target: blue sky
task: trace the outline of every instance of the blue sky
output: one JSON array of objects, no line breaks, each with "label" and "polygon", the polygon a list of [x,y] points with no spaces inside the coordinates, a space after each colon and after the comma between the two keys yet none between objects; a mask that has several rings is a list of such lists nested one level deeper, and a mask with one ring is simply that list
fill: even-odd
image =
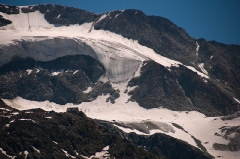
[{"label": "blue sky", "polygon": [[109,11],[114,10],[133,9],[137,9],[141,10],[148,15],[154,15],[161,16],[167,18],[180,27],[186,30],[189,35],[194,38],[204,38],[207,40],[213,40],[224,43],[229,44],[236,44],[240,45],[240,0],[0,0],[0,3],[6,4],[17,5],[49,4],[57,4],[79,8],[90,11],[96,13],[100,13]]}]

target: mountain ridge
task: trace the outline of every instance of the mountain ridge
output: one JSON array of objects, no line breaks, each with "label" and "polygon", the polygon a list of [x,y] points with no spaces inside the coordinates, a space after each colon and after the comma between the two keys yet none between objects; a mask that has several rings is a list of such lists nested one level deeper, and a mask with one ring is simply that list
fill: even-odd
[{"label": "mountain ridge", "polygon": [[[231,140],[232,148],[236,142],[237,138],[232,139],[226,139],[221,127],[225,124],[220,116],[230,115],[240,111],[240,92],[239,59],[240,47],[236,45],[227,45],[216,42],[209,42],[202,39],[191,38],[183,29],[178,27],[166,18],[155,16],[149,16],[138,10],[113,11],[97,15],[80,9],[49,4],[24,7],[0,7],[1,22],[5,25],[0,28],[0,35],[4,37],[0,42],[0,96],[7,105],[22,110],[33,108],[41,108],[45,110],[53,110],[59,112],[65,112],[67,107],[75,106],[92,118],[110,122],[114,120],[118,128],[127,132],[136,132],[140,134],[152,135],[157,132],[165,133],[170,136],[183,139],[194,146],[204,149],[214,156],[225,153],[218,150],[228,150],[225,145]],[[233,118],[227,123],[230,128],[234,129],[239,126],[237,118]],[[209,135],[204,136],[200,134],[205,128]],[[3,19],[13,22],[7,25]],[[233,155],[238,149],[234,151],[228,154]],[[214,144],[216,149],[211,149]],[[196,130],[190,129],[195,126]]]}]

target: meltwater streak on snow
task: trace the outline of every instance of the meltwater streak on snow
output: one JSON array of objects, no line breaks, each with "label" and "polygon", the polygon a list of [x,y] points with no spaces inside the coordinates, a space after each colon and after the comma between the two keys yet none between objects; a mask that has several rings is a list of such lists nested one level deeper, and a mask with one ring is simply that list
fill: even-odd
[{"label": "meltwater streak on snow", "polygon": [[[2,13],[0,13],[3,17],[12,21],[13,23],[6,26],[0,28],[0,36],[5,38],[0,38],[0,44],[5,44],[15,43],[12,41],[17,39],[36,40],[43,40],[47,38],[35,39],[34,36],[47,36],[48,38],[59,37],[59,36],[67,38],[78,38],[86,42],[92,46],[97,51],[101,50],[103,51],[97,55],[100,56],[104,56],[107,54],[108,58],[112,57],[110,54],[121,57],[121,56],[132,59],[138,61],[138,60],[142,61],[144,60],[151,59],[160,64],[166,67],[168,67],[181,65],[185,66],[182,63],[170,59],[157,54],[151,49],[147,47],[141,45],[136,41],[127,39],[121,36],[111,32],[102,30],[92,30],[89,34],[89,29],[92,27],[93,23],[86,23],[80,26],[78,25],[65,26],[59,27],[55,27],[47,22],[44,18],[44,15],[37,11],[26,14],[22,13],[14,15],[9,15]],[[109,49],[112,51],[102,55],[104,49],[100,49],[106,44],[108,47],[115,43],[115,47],[119,46],[118,52],[113,49],[115,48]],[[188,68],[205,78],[209,77],[198,71],[194,68],[190,66],[186,66]],[[122,56],[120,53],[125,50],[125,52]],[[103,61],[103,64],[110,61]],[[135,64],[134,69],[138,69]],[[126,70],[122,70],[122,73]],[[122,79],[126,81],[126,78]],[[28,29],[31,28],[31,31]],[[100,58],[104,59],[103,57]],[[122,74],[120,73],[119,76]]]}]

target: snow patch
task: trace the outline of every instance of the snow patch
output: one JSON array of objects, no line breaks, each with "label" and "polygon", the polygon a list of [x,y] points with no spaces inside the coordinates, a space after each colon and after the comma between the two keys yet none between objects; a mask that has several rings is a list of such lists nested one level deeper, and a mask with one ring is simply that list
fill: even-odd
[{"label": "snow patch", "polygon": [[32,71],[31,69],[27,69],[26,72],[27,70],[28,75],[30,75]]},{"label": "snow patch", "polygon": [[18,112],[14,112],[10,114],[14,115],[18,115],[20,113]]},{"label": "snow patch", "polygon": [[8,123],[11,123],[15,122],[15,118],[14,120],[12,120]]},{"label": "snow patch", "polygon": [[50,73],[54,76],[58,75],[59,74],[64,72],[64,70],[62,69],[55,72]]},{"label": "snow patch", "polygon": [[208,78],[210,77],[201,72],[197,71],[194,67],[190,66],[184,66],[186,67],[194,72],[195,72],[202,77],[209,79]]},{"label": "snow patch", "polygon": [[6,26],[1,27],[0,29],[2,29],[6,30],[6,29],[15,31],[16,32],[29,31],[29,27],[30,25],[31,29],[33,28],[39,29],[41,30],[42,28],[47,29],[49,29],[53,27],[54,25],[48,23],[45,19],[43,14],[38,11],[37,11],[26,14],[25,13],[15,14],[10,14],[10,15],[0,12],[0,15],[4,16],[2,17],[8,19],[12,21],[12,23]]},{"label": "snow patch", "polygon": [[100,22],[102,20],[108,16],[105,14],[103,14],[98,20],[96,23]]},{"label": "snow patch", "polygon": [[92,88],[90,87],[88,87],[87,90],[83,91],[84,93],[88,93],[92,91]]},{"label": "snow patch", "polygon": [[40,72],[40,70],[38,69],[36,69],[36,73]]},{"label": "snow patch", "polygon": [[0,151],[6,156],[12,159],[14,159],[18,156],[13,156],[7,155],[6,151],[5,151],[1,148],[0,147]]},{"label": "snow patch", "polygon": [[75,74],[79,71],[77,70],[72,73]]},{"label": "snow patch", "polygon": [[120,125],[113,124],[114,126],[127,133],[129,133],[133,132],[139,135],[148,135],[150,134],[146,134],[144,133],[139,131],[139,130],[127,128],[119,126]]},{"label": "snow patch", "polygon": [[0,108],[0,110],[11,111],[12,111],[12,110],[5,108]]},{"label": "snow patch", "polygon": [[27,153],[29,152],[25,150],[24,153],[24,159],[27,159],[29,153]]},{"label": "snow patch", "polygon": [[[164,66],[169,68],[173,66],[183,65],[188,68],[191,66],[186,66],[179,62],[162,56],[153,51],[152,49],[145,46],[140,45],[138,41],[125,38],[122,36],[108,31],[100,30],[93,30],[89,33],[89,29],[92,28],[93,23],[85,23],[81,25],[72,25],[68,26],[54,27],[54,25],[50,25],[44,18],[44,15],[38,12],[32,12],[28,13],[29,17],[30,25],[28,23],[28,18],[25,14],[21,13],[17,15],[9,15],[2,13],[4,17],[8,16],[8,19],[12,20],[14,23],[0,28],[6,30],[0,30],[0,36],[5,38],[0,39],[0,44],[14,44],[13,39],[22,39],[26,40],[39,41],[57,37],[61,36],[61,37],[74,39],[80,45],[87,44],[92,47],[95,52],[96,52],[94,58],[96,58],[103,64],[106,69],[108,78],[114,82],[124,81],[130,78],[133,73],[139,68],[139,64],[143,61],[151,59],[160,64]],[[44,52],[44,56],[38,57],[35,55],[29,55],[38,60],[43,61],[55,59],[59,57],[64,55],[58,51],[57,53],[51,51],[49,52]],[[201,77],[207,78],[195,69],[190,70],[197,72]],[[98,19],[100,20],[104,19],[108,15],[104,14]],[[89,52],[81,53],[77,52],[72,54],[85,54],[89,55]],[[8,59],[2,59],[2,62],[10,60]],[[57,75],[59,73],[54,71],[53,75]],[[10,55],[4,58],[9,58],[12,56]],[[28,30],[31,25],[31,32]],[[39,50],[35,52],[42,52]],[[36,37],[42,37],[40,38],[34,38]],[[27,55],[21,55],[24,56],[29,56]],[[1,60],[0,63],[1,66]]]},{"label": "snow patch", "polygon": [[196,54],[198,57],[198,53],[200,46],[196,40]]},{"label": "snow patch", "polygon": [[73,158],[77,158],[76,157],[71,155],[66,151],[64,149],[60,149],[65,153],[65,156]]},{"label": "snow patch", "polygon": [[86,159],[93,159],[97,158],[101,159],[110,158],[110,155],[108,151],[109,150],[109,146],[107,146],[103,148],[101,152],[96,152],[95,155],[93,155],[89,157],[81,155],[81,157],[85,158]]},{"label": "snow patch", "polygon": [[199,66],[199,67],[204,74],[208,75],[208,73],[206,69],[204,67],[204,63],[201,63],[197,65]]},{"label": "snow patch", "polygon": [[27,114],[32,113],[34,112],[30,111],[26,111],[25,113]]},{"label": "snow patch", "polygon": [[79,154],[76,150],[75,150],[74,151],[77,157]]},{"label": "snow patch", "polygon": [[57,142],[53,141],[53,143],[58,144]]},{"label": "snow patch", "polygon": [[234,98],[235,101],[240,104],[240,100],[239,100],[236,98]]},{"label": "snow patch", "polygon": [[103,158],[110,157],[110,156],[109,152],[108,154],[109,146],[107,146],[103,148],[101,152],[96,152],[94,158]]},{"label": "snow patch", "polygon": [[206,83],[209,82],[205,79],[202,80]]},{"label": "snow patch", "polygon": [[[127,102],[129,97],[124,91],[126,88],[127,82],[123,83],[118,83],[112,84],[114,88],[120,90],[120,98],[116,99],[116,103],[112,104],[110,103],[106,103],[107,96],[100,96],[95,100],[91,102],[84,102],[78,105],[70,103],[63,105],[59,105],[48,101],[40,102],[26,100],[19,97],[12,100],[3,99],[4,103],[14,108],[21,110],[37,108],[40,108],[48,111],[53,110],[57,112],[65,112],[67,107],[78,107],[80,111],[83,111],[88,117],[96,119],[111,121],[115,120],[116,122],[139,123],[148,119],[152,122],[158,122],[165,123],[169,125],[175,123],[181,126],[185,131],[178,129],[174,127],[174,132],[164,132],[160,129],[156,129],[150,130],[150,134],[159,132],[164,133],[173,137],[187,141],[190,145],[196,146],[195,141],[191,137],[191,135],[195,137],[204,143],[206,142],[209,144],[204,144],[204,146],[210,154],[214,155],[223,154],[219,151],[212,149],[213,143],[228,144],[229,141],[221,137],[215,135],[215,133],[221,134],[220,128],[225,125],[226,121],[222,121],[219,117],[206,117],[205,115],[195,111],[172,111],[168,109],[162,108],[145,109],[141,107],[136,103],[131,101]],[[234,118],[228,122],[228,126],[239,126],[239,118]],[[117,126],[124,131],[129,132],[135,132],[139,134],[144,134],[137,130],[128,129]],[[235,152],[227,152],[233,154]],[[188,133],[184,132],[187,131]]]},{"label": "snow patch", "polygon": [[40,154],[40,150],[38,149],[33,146],[32,147],[36,152]]},{"label": "snow patch", "polygon": [[6,124],[5,127],[9,127],[10,125],[11,124]]},{"label": "snow patch", "polygon": [[19,119],[17,120],[26,121],[33,121],[31,122],[35,123],[37,122],[31,119]]}]

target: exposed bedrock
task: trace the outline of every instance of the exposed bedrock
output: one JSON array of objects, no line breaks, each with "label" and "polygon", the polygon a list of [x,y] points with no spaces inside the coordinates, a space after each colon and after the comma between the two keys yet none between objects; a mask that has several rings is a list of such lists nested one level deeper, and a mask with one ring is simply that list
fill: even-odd
[{"label": "exposed bedrock", "polygon": [[39,62],[33,59],[29,58],[16,58],[10,62],[1,67],[0,80],[0,98],[11,99],[15,98],[19,96],[26,99],[37,101],[43,101],[48,100],[59,104],[74,103],[90,102],[94,100],[99,96],[104,95],[109,95],[108,102],[114,103],[115,99],[119,97],[119,91],[113,88],[109,81],[104,83],[97,80],[104,74],[105,74],[105,70],[101,64],[90,56],[82,55],[76,55],[74,56],[67,56],[61,57],[51,61]]},{"label": "exposed bedrock", "polygon": [[225,92],[224,92],[222,88],[217,86],[214,81],[204,79],[198,76],[197,73],[193,72],[185,67],[180,65],[179,67],[173,67],[169,70],[165,67],[158,64],[153,61],[149,61],[141,69],[141,73],[140,77],[132,78],[127,85],[131,87],[136,86],[133,90],[127,93],[131,96],[130,100],[135,101],[141,106],[145,108],[154,108],[163,107],[178,111],[182,111],[186,110],[190,111],[195,110],[203,113],[208,116],[215,116],[232,114],[239,110],[239,106],[234,100],[234,99]]}]

